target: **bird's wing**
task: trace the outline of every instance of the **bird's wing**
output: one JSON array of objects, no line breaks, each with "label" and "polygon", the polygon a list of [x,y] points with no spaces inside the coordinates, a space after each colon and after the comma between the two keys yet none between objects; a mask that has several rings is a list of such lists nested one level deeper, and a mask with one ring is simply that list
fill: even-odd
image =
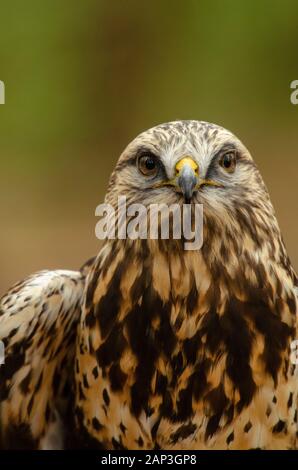
[{"label": "bird's wing", "polygon": [[80,272],[57,270],[59,271],[43,271],[33,275],[11,288],[0,300],[0,343],[4,351],[4,364],[0,365],[0,448],[62,448],[65,439],[67,418],[71,416],[75,345],[77,326],[81,310],[81,302],[84,290],[86,269]]}]

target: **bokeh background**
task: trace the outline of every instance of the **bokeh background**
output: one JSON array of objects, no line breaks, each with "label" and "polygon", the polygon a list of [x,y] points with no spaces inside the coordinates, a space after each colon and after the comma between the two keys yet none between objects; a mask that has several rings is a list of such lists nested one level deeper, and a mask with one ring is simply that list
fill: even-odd
[{"label": "bokeh background", "polygon": [[298,223],[297,210],[298,188],[298,107],[290,103],[290,83],[298,77],[298,1],[252,0],[248,2],[225,0],[146,0],[87,0],[81,1],[59,0],[14,0],[0,2],[0,79],[6,84],[6,104],[0,106],[0,207],[1,219],[0,242],[0,292],[4,291],[13,282],[34,271],[45,268],[77,268],[86,259],[98,251],[100,242],[95,238],[95,208],[103,199],[109,175],[122,149],[139,132],[160,122],[181,118],[203,119],[218,123],[230,129],[242,139],[254,155],[269,188],[292,261],[298,268]]}]

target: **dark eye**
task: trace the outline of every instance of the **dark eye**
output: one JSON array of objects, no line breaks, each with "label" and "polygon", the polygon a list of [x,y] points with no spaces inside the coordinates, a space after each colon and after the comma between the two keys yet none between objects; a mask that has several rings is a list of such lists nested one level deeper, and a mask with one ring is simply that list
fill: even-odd
[{"label": "dark eye", "polygon": [[158,163],[157,158],[153,155],[144,155],[138,158],[138,167],[141,173],[147,176],[152,176],[156,174],[158,170]]},{"label": "dark eye", "polygon": [[236,153],[233,151],[229,151],[222,156],[219,163],[227,173],[232,173],[235,171],[236,165]]}]

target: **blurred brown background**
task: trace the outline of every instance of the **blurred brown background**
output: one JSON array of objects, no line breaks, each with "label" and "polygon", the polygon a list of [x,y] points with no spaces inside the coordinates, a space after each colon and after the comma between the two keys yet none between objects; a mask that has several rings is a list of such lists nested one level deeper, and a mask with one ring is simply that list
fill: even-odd
[{"label": "blurred brown background", "polygon": [[94,234],[95,220],[94,209],[103,199],[109,175],[122,149],[139,132],[158,123],[179,118],[201,119],[215,122],[229,128],[241,138],[254,155],[269,188],[293,263],[298,268],[298,220],[297,216],[298,180],[298,107],[290,103],[290,83],[298,78],[297,35],[298,2],[294,0],[240,2],[236,1],[178,0],[125,1],[89,0],[78,2],[67,0],[16,0],[1,3],[0,58],[0,79],[6,84],[6,104],[0,106],[0,209],[1,213],[0,254],[1,258],[0,291],[4,291],[13,282],[34,271],[45,268],[77,268],[86,259],[98,251],[99,243]]}]

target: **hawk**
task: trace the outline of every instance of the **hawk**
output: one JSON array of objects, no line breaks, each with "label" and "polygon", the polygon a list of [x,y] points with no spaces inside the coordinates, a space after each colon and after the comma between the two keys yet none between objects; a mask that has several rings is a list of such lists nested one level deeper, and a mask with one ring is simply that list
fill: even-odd
[{"label": "hawk", "polygon": [[291,265],[265,184],[248,150],[231,132],[217,125],[189,119],[162,124],[140,134],[123,152],[110,179],[105,201],[114,207],[117,219],[117,199],[125,194],[129,205],[140,203],[148,207],[152,203],[203,205],[203,246],[195,251],[185,251],[182,239],[107,239],[97,257],[80,272],[59,271],[39,273],[13,287],[0,301],[0,338],[5,343],[6,361],[0,371],[0,422],[3,447],[18,445],[39,448],[95,447],[107,449],[297,449],[297,420],[298,386],[297,368],[291,354],[291,346],[297,337],[297,277]]}]

